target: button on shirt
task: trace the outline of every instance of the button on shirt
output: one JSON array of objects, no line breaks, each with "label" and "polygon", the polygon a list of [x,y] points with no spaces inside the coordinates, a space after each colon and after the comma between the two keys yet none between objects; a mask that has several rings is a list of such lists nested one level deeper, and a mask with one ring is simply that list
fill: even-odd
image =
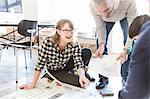
[{"label": "button on shirt", "polygon": [[73,46],[71,43],[66,44],[68,45],[66,46],[64,51],[61,51],[58,46],[58,44],[54,43],[49,39],[51,38],[46,38],[43,43],[41,47],[39,49],[38,63],[35,69],[35,70],[40,71],[42,70],[45,65],[46,65],[48,69],[52,70],[56,71],[54,70],[59,70],[64,68],[65,66],[66,68],[66,64],[68,60],[72,57],[73,57],[74,61],[74,66],[77,68],[84,68],[84,66],[81,55],[81,49],[79,44],[77,43],[76,42]]}]

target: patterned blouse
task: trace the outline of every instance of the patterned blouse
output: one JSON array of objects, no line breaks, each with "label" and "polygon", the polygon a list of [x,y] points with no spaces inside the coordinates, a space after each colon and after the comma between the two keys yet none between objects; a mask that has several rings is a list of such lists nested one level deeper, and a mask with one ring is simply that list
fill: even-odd
[{"label": "patterned blouse", "polygon": [[57,70],[62,69],[67,66],[66,65],[67,62],[72,56],[74,60],[74,66],[77,68],[84,68],[84,66],[81,56],[81,49],[79,44],[77,43],[76,43],[73,45],[70,43],[69,42],[67,46],[66,46],[64,51],[61,51],[58,46],[58,44],[56,44],[51,41],[50,42],[50,37],[47,37],[44,41],[42,45],[39,49],[38,63],[35,69],[35,70],[40,71],[45,67],[43,66],[47,66],[48,69],[56,71]]}]

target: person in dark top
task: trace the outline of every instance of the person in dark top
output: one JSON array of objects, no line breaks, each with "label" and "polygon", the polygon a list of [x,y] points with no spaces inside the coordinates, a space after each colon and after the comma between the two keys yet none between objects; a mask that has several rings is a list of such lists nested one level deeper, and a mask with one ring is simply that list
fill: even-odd
[{"label": "person in dark top", "polygon": [[122,90],[119,91],[119,99],[150,99],[150,82],[149,84],[150,76],[150,44],[150,21],[147,21],[142,27],[140,32],[139,37],[134,46],[131,55],[131,59],[129,63],[129,74],[126,81],[125,86]]},{"label": "person in dark top", "polygon": [[[136,41],[137,40],[140,33],[140,30],[143,24],[150,20],[150,16],[148,15],[142,15],[138,16],[134,19],[129,28],[129,36],[131,39],[131,43],[129,47],[128,46],[127,51],[125,48],[123,52],[121,52],[117,59],[118,60],[120,60],[121,65],[122,63],[121,68],[121,73],[123,84],[124,84],[127,78],[128,74],[128,69],[131,55],[132,49]],[[127,59],[126,61],[126,57],[128,55]]]}]

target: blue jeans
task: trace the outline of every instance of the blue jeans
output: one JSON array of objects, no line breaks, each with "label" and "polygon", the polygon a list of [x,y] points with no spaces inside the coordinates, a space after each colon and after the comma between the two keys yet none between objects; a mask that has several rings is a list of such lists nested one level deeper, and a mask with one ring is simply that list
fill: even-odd
[{"label": "blue jeans", "polygon": [[[123,38],[124,36],[123,41],[124,46],[127,40],[128,32],[128,25],[127,18],[123,18],[125,19],[120,20],[120,24],[123,32]],[[106,38],[105,49],[103,54],[108,54],[107,50],[108,51],[107,49],[107,45],[108,37],[110,33],[110,31],[111,31],[113,27],[116,22],[106,22]],[[97,50],[99,46],[98,38],[96,41]]]}]

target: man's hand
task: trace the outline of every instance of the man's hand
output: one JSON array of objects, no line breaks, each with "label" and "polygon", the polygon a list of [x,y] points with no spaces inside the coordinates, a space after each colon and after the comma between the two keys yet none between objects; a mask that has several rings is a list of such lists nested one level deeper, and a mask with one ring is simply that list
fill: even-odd
[{"label": "man's hand", "polygon": [[122,51],[117,58],[117,60],[120,60],[120,64],[123,64],[126,60],[126,55],[127,55],[126,51]]},{"label": "man's hand", "polygon": [[104,51],[104,44],[100,44],[98,49],[97,49],[95,54],[97,59],[97,57],[98,57],[102,58]]}]

